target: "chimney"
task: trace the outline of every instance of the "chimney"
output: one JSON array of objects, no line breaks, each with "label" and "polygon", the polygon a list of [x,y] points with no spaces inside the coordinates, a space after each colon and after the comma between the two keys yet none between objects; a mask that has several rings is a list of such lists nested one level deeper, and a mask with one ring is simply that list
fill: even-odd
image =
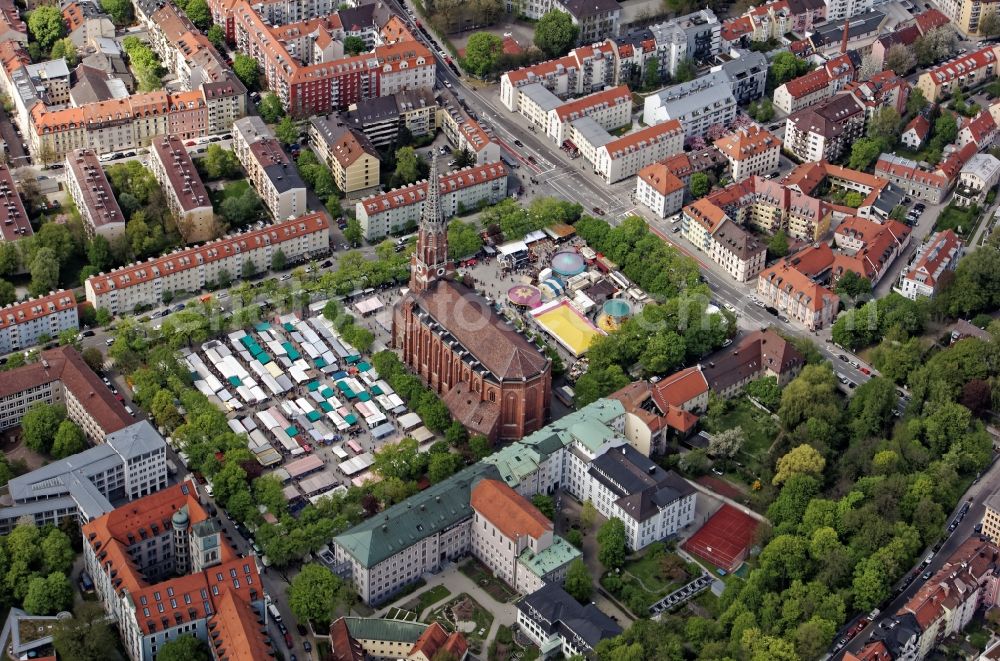
[{"label": "chimney", "polygon": [[847,50],[849,33],[849,21],[845,19],[844,24],[842,40],[840,52],[842,54],[846,54]]}]

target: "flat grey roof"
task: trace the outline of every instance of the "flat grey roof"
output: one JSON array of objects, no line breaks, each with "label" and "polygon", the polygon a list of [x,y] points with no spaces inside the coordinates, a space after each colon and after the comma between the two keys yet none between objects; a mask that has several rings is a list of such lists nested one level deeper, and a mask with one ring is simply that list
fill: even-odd
[{"label": "flat grey roof", "polygon": [[105,443],[110,446],[122,457],[126,459],[134,458],[144,454],[165,448],[165,441],[147,420],[142,420],[106,436]]},{"label": "flat grey roof", "polygon": [[575,120],[571,122],[572,127],[584,136],[588,142],[596,147],[600,147],[612,141],[615,138],[595,120],[591,116],[586,116]]},{"label": "flat grey roof", "polygon": [[540,83],[532,83],[518,89],[522,93],[545,112],[552,110],[561,106],[564,102],[553,93]]}]

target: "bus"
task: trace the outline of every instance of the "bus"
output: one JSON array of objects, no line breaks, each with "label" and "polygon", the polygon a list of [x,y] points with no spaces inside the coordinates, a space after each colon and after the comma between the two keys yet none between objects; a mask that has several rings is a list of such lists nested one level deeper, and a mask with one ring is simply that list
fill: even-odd
[{"label": "bus", "polygon": [[362,447],[354,440],[350,440],[346,442],[346,446],[352,451],[356,454],[361,454],[363,451]]}]

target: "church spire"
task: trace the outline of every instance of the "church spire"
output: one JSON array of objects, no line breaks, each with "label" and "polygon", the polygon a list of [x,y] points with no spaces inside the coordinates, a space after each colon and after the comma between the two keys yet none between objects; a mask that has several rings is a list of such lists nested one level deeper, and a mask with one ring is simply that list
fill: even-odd
[{"label": "church spire", "polygon": [[444,222],[441,212],[440,203],[440,196],[438,183],[439,179],[437,164],[437,152],[432,154],[428,179],[428,186],[422,211],[420,224],[429,228],[438,229]]},{"label": "church spire", "polygon": [[440,200],[440,183],[437,166],[437,154],[432,156],[425,196],[418,229],[417,246],[411,260],[411,268],[410,289],[416,292],[424,290],[435,280],[444,277],[454,269],[448,258],[447,225],[442,212]]}]

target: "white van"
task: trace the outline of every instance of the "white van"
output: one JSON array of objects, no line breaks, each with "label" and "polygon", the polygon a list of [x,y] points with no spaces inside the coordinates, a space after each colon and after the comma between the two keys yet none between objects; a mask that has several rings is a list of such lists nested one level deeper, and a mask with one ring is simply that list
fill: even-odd
[{"label": "white van", "polygon": [[281,622],[282,620],[281,614],[274,603],[270,603],[268,606],[268,611],[272,618],[276,622]]}]

